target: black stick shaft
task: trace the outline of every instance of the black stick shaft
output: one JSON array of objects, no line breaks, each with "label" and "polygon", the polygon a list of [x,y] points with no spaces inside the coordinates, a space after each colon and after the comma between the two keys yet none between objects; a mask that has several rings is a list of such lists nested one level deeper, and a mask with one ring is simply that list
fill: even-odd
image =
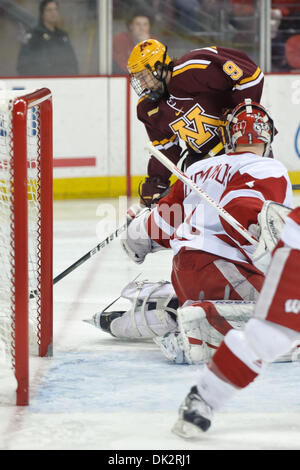
[{"label": "black stick shaft", "polygon": [[[54,285],[69,274],[86,261],[93,256],[110,243],[122,232],[126,229],[128,223],[124,223],[124,224],[111,234],[105,239],[88,252],[66,269],[58,275],[53,279],[53,285]],[[30,291],[30,298],[33,298],[37,295],[36,291]]]},{"label": "black stick shaft", "polygon": [[65,270],[54,278],[53,281],[53,285],[54,285],[86,261],[93,256],[107,245],[117,237],[118,237],[121,232],[127,227],[127,224],[124,224],[124,225],[120,227],[114,232],[101,242],[97,245],[91,250],[75,262]]}]

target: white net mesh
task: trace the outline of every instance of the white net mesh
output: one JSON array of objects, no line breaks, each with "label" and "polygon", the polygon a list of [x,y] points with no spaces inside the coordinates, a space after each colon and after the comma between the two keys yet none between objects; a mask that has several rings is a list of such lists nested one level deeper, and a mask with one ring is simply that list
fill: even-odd
[{"label": "white net mesh", "polygon": [[40,128],[40,116],[39,107],[33,107],[29,112],[27,130],[27,151],[28,171],[27,175],[28,179],[28,240],[29,244],[28,249],[28,254],[29,258],[28,263],[29,287],[30,297],[29,312],[30,330],[29,328],[31,348],[40,341],[40,314],[41,310],[40,297],[41,245],[41,221],[40,198]]},{"label": "white net mesh", "polygon": [[[0,340],[5,346],[6,359],[11,361],[11,365],[14,366],[14,330],[15,314],[14,281],[15,277],[14,256],[14,217],[13,213],[14,187],[13,161],[14,157],[13,148],[12,115],[13,97],[2,98],[0,93]],[[32,294],[29,303],[29,327],[31,352],[36,353],[39,340],[40,298],[40,186],[40,152],[39,129],[39,107],[28,109],[27,122],[27,152],[28,204],[28,245],[29,257],[28,262],[29,284],[29,290]]]},{"label": "white net mesh", "polygon": [[5,346],[5,351],[1,351],[13,361],[12,357],[14,346],[12,333],[14,326],[14,318],[13,305],[14,301],[13,282],[14,274],[13,245],[13,209],[12,205],[13,189],[12,160],[10,156],[12,152],[11,146],[12,144],[11,137],[11,114],[10,105],[8,102],[8,107],[6,111],[4,110],[0,111],[0,254],[1,258],[0,281],[0,336]]}]

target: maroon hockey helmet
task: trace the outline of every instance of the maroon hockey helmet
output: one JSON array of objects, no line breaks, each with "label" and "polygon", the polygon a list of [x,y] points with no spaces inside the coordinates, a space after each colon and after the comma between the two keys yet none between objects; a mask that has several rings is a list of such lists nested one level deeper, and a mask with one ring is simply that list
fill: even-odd
[{"label": "maroon hockey helmet", "polygon": [[264,143],[265,145],[263,156],[268,156],[270,151],[270,147],[275,135],[275,130],[273,120],[262,105],[252,101],[250,98],[247,98],[230,112],[227,116],[226,133],[229,146],[234,151],[237,145],[250,145],[260,143]]}]

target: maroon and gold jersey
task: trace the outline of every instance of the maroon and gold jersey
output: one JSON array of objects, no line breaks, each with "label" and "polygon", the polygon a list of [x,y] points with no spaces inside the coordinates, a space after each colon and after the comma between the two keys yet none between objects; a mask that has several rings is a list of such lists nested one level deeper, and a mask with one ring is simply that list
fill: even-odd
[{"label": "maroon and gold jersey", "polygon": [[[168,85],[169,96],[156,102],[152,101],[145,95],[139,100],[137,108],[138,119],[144,123],[150,140],[155,147],[161,151],[173,162],[177,163],[183,150],[181,145],[184,141],[187,145],[188,150],[187,165],[207,155],[213,156],[225,153],[220,136],[220,128],[224,124],[222,116],[225,110],[231,109],[248,97],[259,103],[261,98],[264,76],[259,67],[242,51],[219,47],[207,47],[193,50],[174,62],[171,80]],[[152,156],[148,165],[148,176],[157,176],[167,181],[171,173]]]}]

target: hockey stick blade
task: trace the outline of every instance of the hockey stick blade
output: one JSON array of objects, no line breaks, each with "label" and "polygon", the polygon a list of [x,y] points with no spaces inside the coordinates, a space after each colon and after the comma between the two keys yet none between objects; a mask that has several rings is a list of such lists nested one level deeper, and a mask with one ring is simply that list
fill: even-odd
[{"label": "hockey stick blade", "polygon": [[[88,252],[76,261],[53,279],[53,285],[54,285],[73,271],[97,253],[102,249],[109,244],[123,232],[127,227],[127,222],[126,222],[93,248]],[[29,295],[30,299],[35,298],[39,292],[35,291],[31,291]]]},{"label": "hockey stick blade", "polygon": [[227,223],[228,223],[237,231],[249,242],[253,245],[257,245],[258,241],[233,217],[222,207],[215,201],[204,191],[161,152],[157,149],[150,143],[148,143],[145,148],[145,149],[159,161],[184,183],[191,189],[199,196],[212,206]]}]

